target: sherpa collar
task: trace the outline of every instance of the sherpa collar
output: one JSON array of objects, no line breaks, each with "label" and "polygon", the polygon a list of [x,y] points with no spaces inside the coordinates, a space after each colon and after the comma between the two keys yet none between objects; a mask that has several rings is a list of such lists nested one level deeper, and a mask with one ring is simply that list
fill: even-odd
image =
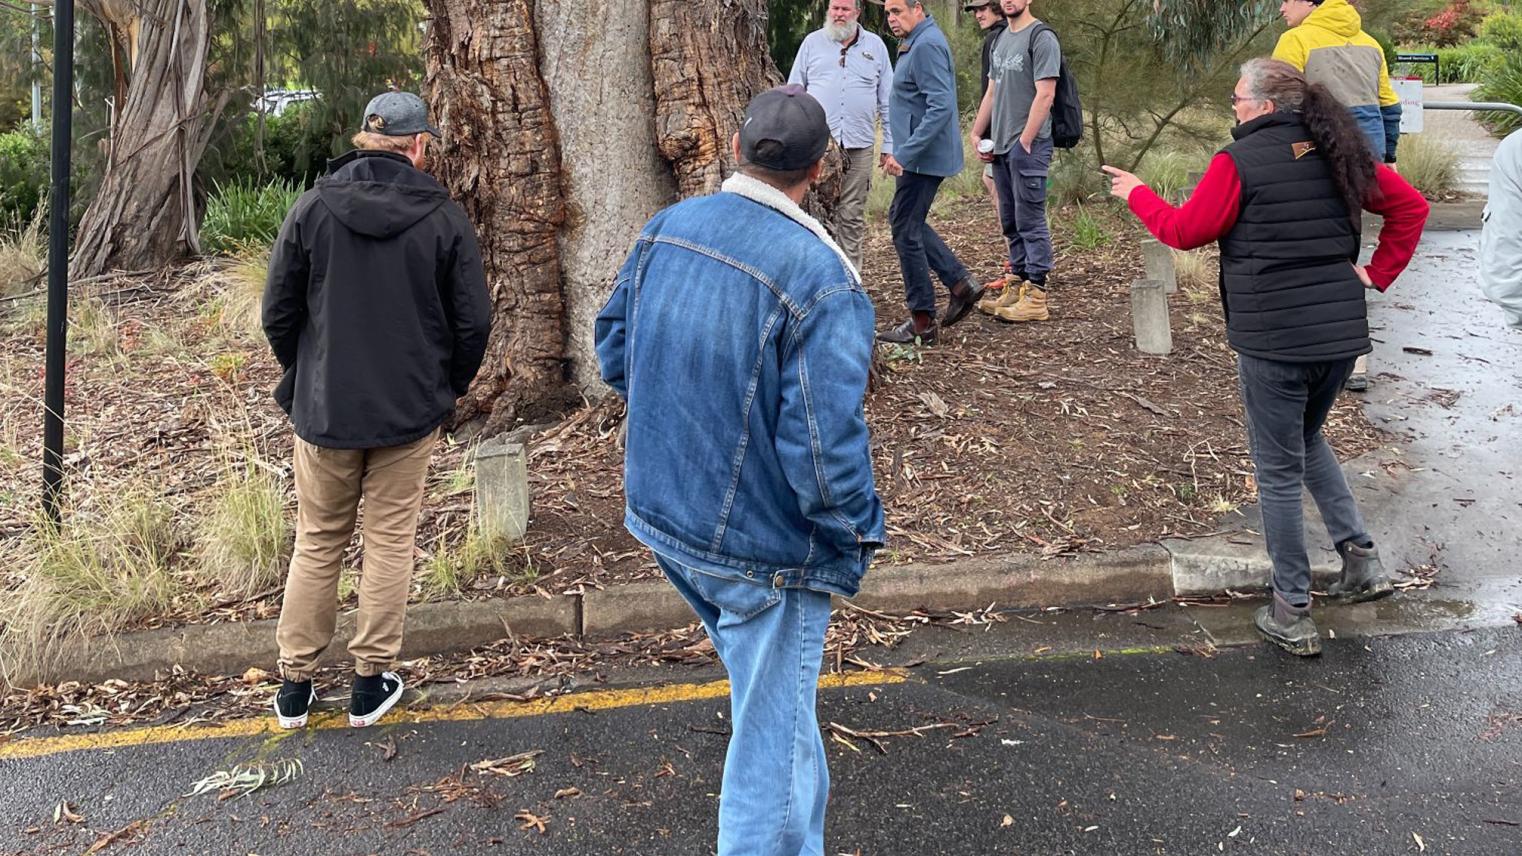
[{"label": "sherpa collar", "polygon": [[836,254],[855,280],[860,283],[860,275],[854,265],[837,243],[817,220],[805,212],[784,193],[772,186],[750,176],[737,172],[724,182],[721,189],[725,192],[733,193],[773,209],[808,229]]}]

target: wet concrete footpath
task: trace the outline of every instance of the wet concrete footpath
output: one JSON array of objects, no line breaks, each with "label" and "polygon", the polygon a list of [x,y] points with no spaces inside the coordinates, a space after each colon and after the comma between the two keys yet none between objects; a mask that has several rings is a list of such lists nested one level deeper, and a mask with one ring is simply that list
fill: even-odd
[{"label": "wet concrete footpath", "polygon": [[[1257,641],[1250,626],[1251,601],[1222,604],[1165,603],[1142,609],[985,613],[963,625],[923,627],[892,648],[860,651],[859,671],[827,679],[820,703],[833,778],[826,855],[975,854],[1522,854],[1522,623],[1522,527],[1522,335],[1505,329],[1474,284],[1475,233],[1429,233],[1411,273],[1372,307],[1377,345],[1367,411],[1390,441],[1346,467],[1388,564],[1423,585],[1376,604],[1316,607],[1327,643],[1321,658],[1301,661]],[[716,669],[664,667],[614,672],[605,683],[550,700],[514,701],[522,685],[483,682],[428,689],[375,729],[346,729],[341,698],[326,699],[306,731],[278,734],[261,718],[213,728],[183,723],[91,734],[61,734],[0,743],[0,853],[287,854],[712,854],[720,773],[728,732],[726,690]],[[282,779],[246,795],[190,794],[199,779],[249,763]],[[1252,556],[1257,524],[1248,508],[1218,543]],[[1331,546],[1313,518],[1307,528],[1325,561]]]},{"label": "wet concrete footpath", "polygon": [[[1478,231],[1428,231],[1410,268],[1388,293],[1370,296],[1371,331],[1376,347],[1370,359],[1371,389],[1362,394],[1370,420],[1389,435],[1382,447],[1343,466],[1388,569],[1433,581],[1432,589],[1400,606],[1384,606],[1387,617],[1437,628],[1486,626],[1504,622],[1522,610],[1522,332],[1504,327],[1499,310],[1480,294],[1477,270]],[[1268,564],[1255,505],[1222,522],[1230,532],[1181,544],[1181,548],[1206,556],[1234,556],[1255,569],[1248,576],[1266,580]],[[1337,565],[1331,542],[1307,495],[1307,542],[1321,571],[1331,572]]]}]

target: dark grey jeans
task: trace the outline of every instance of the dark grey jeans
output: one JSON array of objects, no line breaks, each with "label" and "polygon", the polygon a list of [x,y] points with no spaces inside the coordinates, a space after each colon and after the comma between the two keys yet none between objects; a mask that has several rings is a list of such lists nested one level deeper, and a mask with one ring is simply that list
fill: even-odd
[{"label": "dark grey jeans", "polygon": [[936,312],[936,293],[931,277],[932,270],[947,289],[970,277],[968,270],[927,221],[928,214],[944,178],[906,171],[896,179],[895,195],[890,206],[889,219],[893,242],[898,255],[904,282],[907,306],[912,311]]},{"label": "dark grey jeans", "polygon": [[1274,569],[1273,589],[1292,606],[1308,606],[1311,578],[1302,508],[1302,486],[1309,491],[1320,511],[1334,545],[1350,540],[1367,540],[1365,524],[1334,453],[1321,432],[1336,397],[1352,371],[1354,359],[1312,363],[1289,363],[1239,355],[1239,381],[1258,486],[1266,544]]}]

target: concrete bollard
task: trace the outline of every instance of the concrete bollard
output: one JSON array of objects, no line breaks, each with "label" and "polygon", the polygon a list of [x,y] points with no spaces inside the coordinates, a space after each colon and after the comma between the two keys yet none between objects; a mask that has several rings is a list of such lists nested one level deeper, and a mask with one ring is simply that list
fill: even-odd
[{"label": "concrete bollard", "polygon": [[1141,242],[1144,260],[1145,279],[1163,282],[1165,293],[1172,294],[1177,291],[1177,280],[1173,252],[1171,248],[1154,239],[1146,239]]},{"label": "concrete bollard", "polygon": [[1133,327],[1137,347],[1142,353],[1157,355],[1167,355],[1171,353],[1172,343],[1168,301],[1163,282],[1147,279],[1134,282],[1131,288]]},{"label": "concrete bollard", "polygon": [[526,448],[520,443],[509,443],[502,440],[487,440],[476,449],[474,457],[476,475],[475,518],[481,532],[491,538],[503,538],[509,543],[518,544],[524,539],[531,513],[531,497],[528,480]]}]

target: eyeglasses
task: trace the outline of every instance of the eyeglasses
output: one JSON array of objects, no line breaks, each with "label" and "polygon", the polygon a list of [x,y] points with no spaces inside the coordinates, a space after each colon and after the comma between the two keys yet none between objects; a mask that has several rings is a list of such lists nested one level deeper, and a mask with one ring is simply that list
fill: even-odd
[{"label": "eyeglasses", "polygon": [[1230,97],[1230,101],[1233,107],[1234,107],[1243,102],[1256,102],[1264,100],[1262,99],[1239,96],[1234,93]]}]

